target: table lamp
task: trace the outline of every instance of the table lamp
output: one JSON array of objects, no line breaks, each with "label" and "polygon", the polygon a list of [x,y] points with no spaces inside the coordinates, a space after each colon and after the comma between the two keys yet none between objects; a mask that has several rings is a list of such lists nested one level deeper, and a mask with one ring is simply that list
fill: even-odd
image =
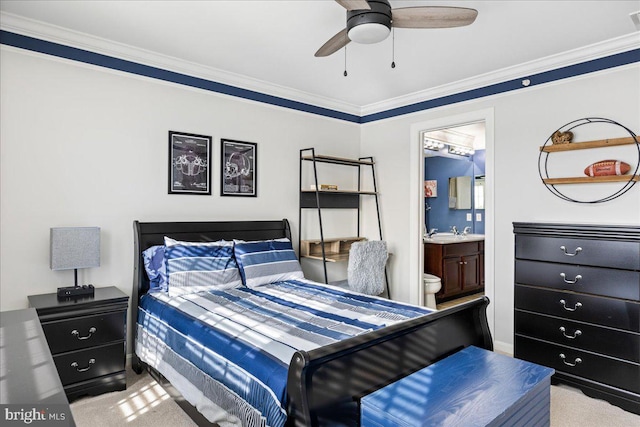
[{"label": "table lamp", "polygon": [[50,229],[50,268],[53,270],[63,270],[74,269],[74,286],[58,288],[58,297],[67,297],[93,295],[94,291],[93,285],[87,285],[79,286],[77,271],[81,268],[85,268],[96,267],[100,265],[100,227],[55,227]]}]

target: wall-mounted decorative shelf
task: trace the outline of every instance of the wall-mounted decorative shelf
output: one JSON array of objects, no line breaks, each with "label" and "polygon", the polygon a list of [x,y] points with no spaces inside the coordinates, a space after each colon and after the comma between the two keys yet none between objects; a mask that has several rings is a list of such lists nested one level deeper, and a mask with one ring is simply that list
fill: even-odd
[{"label": "wall-mounted decorative shelf", "polygon": [[[606,118],[591,117],[576,120],[566,124],[549,137],[544,145],[540,147],[540,154],[538,160],[538,169],[541,180],[551,193],[564,200],[577,203],[600,203],[612,200],[624,194],[640,180],[638,173],[640,169],[640,137],[634,132],[621,124]],[[618,147],[627,145],[635,145],[638,151],[638,157],[635,166],[631,166],[631,173],[626,175],[565,177],[553,178],[549,177],[548,164],[548,159],[551,153],[588,149],[594,149],[606,147]],[[559,144],[552,144],[554,135],[558,133],[573,132],[576,128],[593,123],[607,124],[616,126],[625,130],[630,136],[624,137]],[[568,196],[555,187],[556,185],[573,184],[592,184],[595,183],[621,183],[621,188],[605,197],[583,200],[579,200]]]},{"label": "wall-mounted decorative shelf", "polygon": [[636,144],[636,141],[631,137],[627,137],[623,138],[619,138],[599,140],[561,144],[544,146],[540,147],[540,151],[547,152],[556,152],[577,150],[584,149],[588,149],[614,146]]}]

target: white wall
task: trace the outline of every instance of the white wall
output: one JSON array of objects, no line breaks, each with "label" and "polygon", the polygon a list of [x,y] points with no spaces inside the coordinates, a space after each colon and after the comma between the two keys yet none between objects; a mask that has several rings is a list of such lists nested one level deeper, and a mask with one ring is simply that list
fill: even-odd
[{"label": "white wall", "polygon": [[[540,221],[640,224],[640,184],[634,187],[624,195],[609,202],[592,205],[569,203],[551,194],[541,182],[538,173],[539,148],[554,130],[571,121],[585,117],[605,117],[619,122],[640,134],[640,65],[636,64],[537,87],[533,86],[514,92],[436,109],[362,126],[361,153],[375,156],[380,177],[384,232],[394,254],[394,266],[391,279],[394,298],[417,303],[418,275],[412,262],[416,258],[414,234],[420,232],[420,224],[411,223],[410,205],[420,206],[414,201],[423,181],[414,162],[421,162],[420,151],[411,146],[418,143],[411,130],[416,124],[442,120],[449,116],[467,115],[480,110],[492,109],[494,117],[494,152],[486,154],[494,156],[493,177],[488,176],[488,185],[493,185],[494,215],[494,264],[487,267],[495,271],[494,295],[495,325],[494,338],[500,345],[509,346],[513,343],[513,244],[512,221]],[[611,126],[610,133],[597,129],[594,138],[626,136]],[[580,196],[608,184],[599,184],[574,189]],[[624,155],[628,163],[637,164],[637,152]],[[565,158],[569,163],[582,161],[576,155]],[[602,160],[613,155],[607,147],[602,153]]]},{"label": "white wall", "polygon": [[[494,216],[494,273],[495,339],[508,346],[512,341],[513,307],[513,221],[548,221],[640,224],[640,184],[615,201],[597,205],[579,205],[559,200],[541,184],[537,169],[538,149],[553,130],[568,122],[586,116],[608,117],[640,133],[640,65],[635,65],[501,95],[373,123],[361,126],[89,66],[5,47],[0,48],[0,310],[25,308],[28,294],[47,293],[73,282],[73,272],[54,272],[49,269],[49,228],[55,226],[100,226],[102,230],[102,266],[80,271],[80,281],[100,285],[114,284],[130,295],[133,277],[133,220],[210,220],[288,218],[297,237],[298,149],[315,146],[321,154],[352,157],[373,155],[376,160],[384,237],[392,253],[389,271],[394,299],[417,302],[418,276],[416,235],[421,230],[410,209],[421,187],[418,150],[412,150],[413,126],[490,109],[494,118],[494,177],[488,177],[488,186],[493,181]],[[169,129],[214,136],[213,196],[167,195],[167,133]],[[258,143],[258,198],[219,197],[219,138],[239,139]],[[365,235],[376,235],[370,220]]]},{"label": "white wall", "polygon": [[[20,309],[27,306],[27,295],[54,292],[57,287],[73,285],[73,271],[50,271],[49,266],[49,228],[56,226],[98,226],[102,228],[101,267],[79,271],[79,281],[99,286],[114,285],[130,295],[133,278],[133,221],[289,219],[296,244],[298,229],[298,158],[300,148],[316,147],[321,154],[357,157],[360,130],[358,125],[125,74],[23,51],[3,46],[1,50],[0,171],[0,310]],[[213,196],[167,195],[168,133],[173,130],[213,136]],[[258,143],[258,198],[220,197],[220,137]]]}]

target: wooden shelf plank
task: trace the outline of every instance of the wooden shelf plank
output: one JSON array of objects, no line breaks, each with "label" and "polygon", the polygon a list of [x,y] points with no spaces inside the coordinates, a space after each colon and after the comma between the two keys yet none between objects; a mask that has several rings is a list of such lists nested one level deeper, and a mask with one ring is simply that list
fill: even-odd
[{"label": "wooden shelf plank", "polygon": [[[337,262],[344,261],[348,260],[349,254],[347,253],[342,253],[340,254],[326,254],[326,261],[329,262]],[[321,255],[317,256],[313,255],[305,255],[301,258],[306,258],[318,260],[322,261],[323,259]]]},{"label": "wooden shelf plank", "polygon": [[[343,158],[331,156],[321,155],[315,155],[315,160],[317,162],[338,164],[358,166],[359,165],[374,165],[375,163],[369,160],[363,160]],[[302,156],[301,159],[307,161],[314,161],[314,156]]]},{"label": "wooden shelf plank", "polygon": [[[617,138],[580,142],[574,142],[567,144],[561,144],[549,145],[540,147],[540,151],[547,152],[556,152],[577,150],[584,149],[588,149],[623,145],[636,144],[636,141],[631,137],[626,137],[622,138]],[[640,142],[640,137],[636,136],[636,137]]]},{"label": "wooden shelf plank", "polygon": [[567,184],[601,183],[623,182],[627,182],[631,180],[636,182],[640,181],[640,175],[613,175],[615,176],[583,177],[552,178],[543,179],[543,182],[548,185]]}]

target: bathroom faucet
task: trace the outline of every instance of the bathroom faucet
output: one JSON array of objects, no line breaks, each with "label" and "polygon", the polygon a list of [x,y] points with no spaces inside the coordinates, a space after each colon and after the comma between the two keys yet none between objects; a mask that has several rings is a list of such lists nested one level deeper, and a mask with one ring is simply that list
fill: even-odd
[{"label": "bathroom faucet", "polygon": [[455,225],[451,227],[451,231],[455,236],[460,235],[460,233]]},{"label": "bathroom faucet", "polygon": [[463,231],[462,233],[465,237],[467,235],[472,231],[470,226],[466,226]]},{"label": "bathroom faucet", "polygon": [[438,229],[436,228],[431,228],[428,233],[428,238],[430,238],[434,235],[436,234]]}]

